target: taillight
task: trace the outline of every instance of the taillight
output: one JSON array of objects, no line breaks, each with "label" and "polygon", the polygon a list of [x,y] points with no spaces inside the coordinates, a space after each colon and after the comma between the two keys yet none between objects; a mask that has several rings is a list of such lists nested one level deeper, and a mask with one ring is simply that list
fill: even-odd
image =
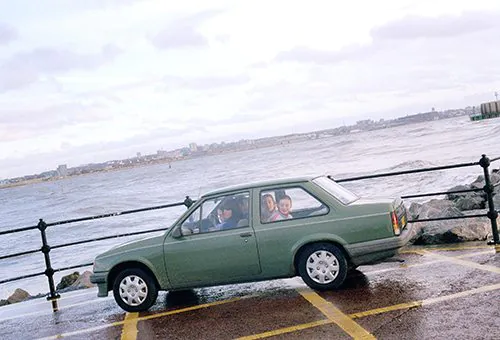
[{"label": "taillight", "polygon": [[399,226],[396,213],[397,212],[393,211],[391,213],[391,217],[394,234],[397,236],[399,236],[401,232],[400,226]]}]

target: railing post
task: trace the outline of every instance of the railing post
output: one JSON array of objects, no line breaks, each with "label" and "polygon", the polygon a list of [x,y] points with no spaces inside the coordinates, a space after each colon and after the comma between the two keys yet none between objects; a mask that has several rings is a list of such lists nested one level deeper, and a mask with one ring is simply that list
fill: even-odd
[{"label": "railing post", "polygon": [[194,202],[191,200],[189,196],[186,196],[185,200],[184,200],[183,204],[189,209]]},{"label": "railing post", "polygon": [[493,194],[494,188],[491,182],[489,173],[489,169],[490,161],[488,157],[484,154],[483,154],[479,162],[480,165],[483,169],[484,173],[485,183],[484,190],[487,196],[488,207],[488,211],[487,215],[491,222],[493,238],[493,241],[488,242],[488,244],[499,245],[500,243],[498,231],[497,221],[498,213],[495,209],[493,199]]},{"label": "railing post", "polygon": [[52,267],[51,268],[51,263],[49,253],[51,249],[47,242],[46,233],[45,231],[47,227],[46,223],[41,218],[37,226],[41,233],[42,245],[41,250],[44,255],[45,262],[46,268],[45,273],[46,277],[47,275],[50,292],[47,300],[51,301],[52,305],[53,312],[58,311],[57,299],[60,298],[60,295],[56,293],[53,277],[54,271]]}]

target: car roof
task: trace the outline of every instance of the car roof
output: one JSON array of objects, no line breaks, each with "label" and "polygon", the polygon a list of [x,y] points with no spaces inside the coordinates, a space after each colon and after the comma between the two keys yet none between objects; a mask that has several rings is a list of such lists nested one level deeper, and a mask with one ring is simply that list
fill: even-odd
[{"label": "car roof", "polygon": [[290,184],[307,182],[313,180],[313,179],[322,176],[303,176],[301,177],[279,178],[280,179],[267,180],[245,183],[225,187],[207,192],[200,197],[202,197],[220,194],[232,191],[236,191],[255,188],[259,187]]}]

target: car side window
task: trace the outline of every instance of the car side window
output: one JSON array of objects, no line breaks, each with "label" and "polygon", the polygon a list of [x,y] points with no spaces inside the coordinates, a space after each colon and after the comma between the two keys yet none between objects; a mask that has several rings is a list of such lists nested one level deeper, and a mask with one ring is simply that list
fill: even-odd
[{"label": "car side window", "polygon": [[297,187],[295,188],[278,188],[269,190],[261,191],[260,198],[260,217],[261,223],[269,223],[284,220],[301,218],[322,215],[328,213],[328,207],[308,192],[302,188]]},{"label": "car side window", "polygon": [[208,199],[203,202],[201,206],[194,211],[181,225],[183,235],[196,234],[245,227],[249,226],[249,192],[232,195],[226,195]]},{"label": "car side window", "polygon": [[200,206],[187,217],[184,221],[181,226],[181,230],[183,235],[187,235],[189,234],[196,233],[195,230],[198,229],[197,232],[199,232],[199,226],[201,218],[201,206]]}]

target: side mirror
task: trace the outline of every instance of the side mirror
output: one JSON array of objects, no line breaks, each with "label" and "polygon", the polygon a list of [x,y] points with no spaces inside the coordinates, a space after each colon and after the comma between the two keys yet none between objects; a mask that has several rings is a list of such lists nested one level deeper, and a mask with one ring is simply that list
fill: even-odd
[{"label": "side mirror", "polygon": [[173,238],[178,238],[182,237],[182,234],[181,227],[177,227],[173,230],[172,235]]}]

